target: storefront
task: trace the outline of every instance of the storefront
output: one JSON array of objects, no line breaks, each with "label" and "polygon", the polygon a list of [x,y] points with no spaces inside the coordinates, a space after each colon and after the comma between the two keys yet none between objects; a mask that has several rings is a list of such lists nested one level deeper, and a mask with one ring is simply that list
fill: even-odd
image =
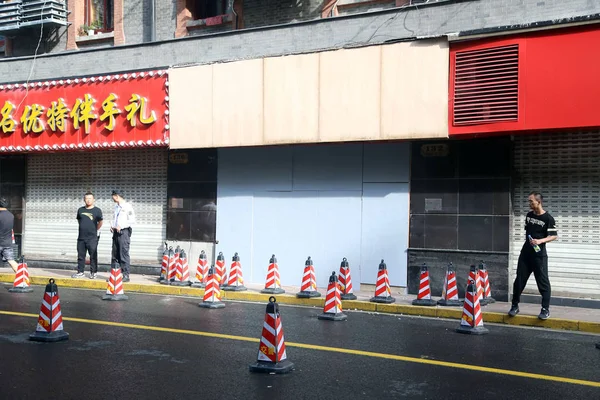
[{"label": "storefront", "polygon": [[[528,210],[527,197],[531,191],[537,190],[543,192],[546,208],[556,219],[560,239],[548,245],[549,273],[554,296],[583,297],[600,297],[600,165],[600,114],[598,110],[598,98],[600,94],[600,58],[596,49],[600,39],[600,31],[596,24],[584,27],[545,31],[485,40],[452,43],[450,54],[450,137],[463,140],[478,141],[475,136],[508,135],[512,138],[511,165],[512,169],[509,282],[513,281],[518,256],[524,240],[524,218]],[[527,293],[537,293],[533,275],[526,289]]]},{"label": "storefront", "polygon": [[[99,262],[109,264],[111,245],[110,222],[114,205],[110,196],[113,189],[121,189],[134,208],[137,220],[132,237],[131,251],[132,265],[156,265],[159,259],[166,229],[167,168],[169,133],[168,116],[169,105],[167,71],[144,71],[128,74],[58,79],[51,81],[4,85],[0,86],[1,121],[0,126],[0,175],[7,173],[3,163],[20,164],[18,171],[10,169],[10,181],[2,180],[2,191],[6,185],[24,200],[21,209],[18,202],[9,206],[16,215],[22,215],[22,225],[17,225],[15,230],[20,242],[22,233],[22,252],[33,263],[76,263],[77,222],[75,218],[78,207],[83,206],[83,196],[88,190],[95,194],[97,206],[103,210],[105,220],[99,244]],[[19,186],[24,189],[17,194]]]}]

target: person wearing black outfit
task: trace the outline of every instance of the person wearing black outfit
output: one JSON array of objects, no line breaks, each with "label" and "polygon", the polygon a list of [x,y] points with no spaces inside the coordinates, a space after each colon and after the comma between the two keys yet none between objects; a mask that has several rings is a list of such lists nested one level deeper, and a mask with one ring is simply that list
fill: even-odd
[{"label": "person wearing black outfit", "polygon": [[541,193],[537,192],[532,192],[528,198],[529,205],[532,211],[527,214],[525,223],[526,239],[521,251],[518,261],[516,278],[514,282],[513,289],[512,307],[508,313],[511,317],[516,316],[519,312],[519,307],[520,297],[532,272],[534,273],[538,289],[542,297],[542,308],[538,318],[544,320],[548,319],[550,315],[549,309],[551,294],[551,287],[548,275],[548,259],[546,249],[546,243],[553,241],[557,239],[557,230],[554,218],[547,212],[543,208],[543,197]]},{"label": "person wearing black outfit", "polygon": [[14,254],[12,246],[12,236],[14,221],[14,216],[11,212],[7,210],[8,202],[5,198],[0,198],[0,258],[8,263],[16,274],[18,268],[18,264],[14,259]]},{"label": "person wearing black outfit", "polygon": [[71,278],[84,278],[84,272],[86,253],[89,252],[90,260],[90,279],[95,279],[97,274],[98,266],[97,248],[98,244],[100,230],[103,223],[103,217],[101,209],[94,205],[95,201],[93,193],[87,192],[84,196],[85,205],[77,210],[77,218],[79,225],[79,231],[77,243],[78,261],[77,272]]}]

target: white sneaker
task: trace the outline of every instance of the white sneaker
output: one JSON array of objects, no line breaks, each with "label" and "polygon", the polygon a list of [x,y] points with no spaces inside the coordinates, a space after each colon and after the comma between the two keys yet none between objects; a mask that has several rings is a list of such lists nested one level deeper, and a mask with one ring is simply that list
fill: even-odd
[{"label": "white sneaker", "polygon": [[96,279],[97,275],[96,273],[91,273],[90,275],[90,279]]},{"label": "white sneaker", "polygon": [[78,272],[74,274],[70,277],[73,278],[83,278],[85,276],[83,272]]}]

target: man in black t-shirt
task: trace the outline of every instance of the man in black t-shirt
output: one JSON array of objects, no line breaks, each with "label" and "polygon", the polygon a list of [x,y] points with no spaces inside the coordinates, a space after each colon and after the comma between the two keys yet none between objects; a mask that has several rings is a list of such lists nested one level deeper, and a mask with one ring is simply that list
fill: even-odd
[{"label": "man in black t-shirt", "polygon": [[532,192],[528,198],[529,205],[532,211],[527,214],[525,226],[526,238],[518,260],[517,271],[517,275],[513,287],[513,291],[512,306],[508,314],[513,317],[519,313],[519,308],[520,296],[525,287],[532,272],[534,273],[538,289],[542,297],[542,308],[538,318],[544,320],[550,317],[549,309],[551,293],[551,288],[548,273],[548,259],[546,249],[546,243],[553,241],[557,239],[557,230],[554,218],[542,208],[543,196],[538,192]]},{"label": "man in black t-shirt", "polygon": [[14,258],[12,243],[12,235],[14,220],[13,214],[7,210],[8,204],[7,200],[3,198],[0,198],[0,257],[3,261],[7,261],[16,274],[18,265]]},{"label": "man in black t-shirt", "polygon": [[97,254],[97,249],[100,229],[103,222],[102,210],[94,205],[95,201],[93,193],[87,192],[84,196],[85,206],[78,209],[77,218],[79,225],[79,231],[77,243],[78,262],[77,272],[71,278],[80,278],[84,277],[84,272],[86,253],[89,252],[90,258],[90,279],[95,279],[98,267]]}]

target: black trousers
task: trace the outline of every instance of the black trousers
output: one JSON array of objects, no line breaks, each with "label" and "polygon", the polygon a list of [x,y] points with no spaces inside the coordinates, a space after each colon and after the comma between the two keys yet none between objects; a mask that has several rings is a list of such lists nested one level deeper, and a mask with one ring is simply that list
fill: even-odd
[{"label": "black trousers", "polygon": [[513,287],[513,293],[512,304],[517,305],[520,301],[520,297],[532,272],[534,274],[538,289],[542,297],[542,307],[548,309],[549,309],[551,294],[551,287],[548,275],[548,260],[547,256],[540,256],[524,254],[521,252],[518,260],[517,271],[517,275]]},{"label": "black trousers", "polygon": [[90,273],[96,273],[98,269],[98,260],[97,255],[98,237],[93,238],[83,239],[77,239],[78,265],[77,269],[79,273],[83,273],[85,268],[85,264],[86,254],[89,253],[90,257]]},{"label": "black trousers", "polygon": [[114,268],[119,265],[124,276],[129,276],[130,258],[129,252],[130,248],[131,228],[123,229],[118,233],[113,231],[112,250],[112,267]]}]

